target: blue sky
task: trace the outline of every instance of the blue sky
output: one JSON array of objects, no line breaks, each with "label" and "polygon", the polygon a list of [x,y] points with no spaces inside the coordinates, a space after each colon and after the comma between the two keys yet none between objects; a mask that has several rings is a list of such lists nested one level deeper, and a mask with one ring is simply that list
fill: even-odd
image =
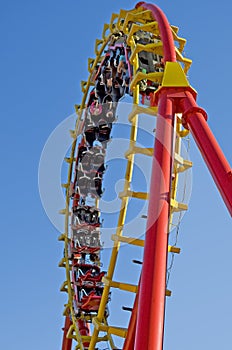
[{"label": "blue sky", "polygon": [[[40,200],[38,186],[38,169],[40,156],[46,140],[57,125],[74,112],[74,104],[81,101],[80,80],[87,79],[87,58],[93,56],[95,39],[101,36],[103,24],[109,22],[112,12],[118,12],[121,8],[132,9],[137,2],[131,1],[82,1],[16,1],[1,2],[0,38],[1,42],[1,139],[1,215],[2,247],[1,278],[0,348],[6,350],[55,350],[60,349],[63,322],[62,311],[67,298],[58,291],[64,279],[64,271],[57,266],[62,256],[62,244],[56,240],[59,234],[47,217]],[[179,236],[179,245],[183,252],[176,257],[169,285],[174,294],[167,302],[165,341],[165,349],[191,350],[196,349],[209,349],[214,350],[230,348],[230,341],[232,304],[230,296],[232,284],[231,275],[231,219],[193,141],[191,141],[190,157],[193,162],[193,186],[189,209],[182,221]],[[230,58],[232,54],[231,29],[231,3],[227,0],[221,1],[219,6],[197,0],[187,4],[182,0],[155,3],[164,11],[171,24],[179,26],[181,35],[187,39],[185,54],[193,60],[189,75],[190,84],[198,91],[197,103],[208,112],[208,122],[230,163],[232,163],[231,140],[232,121],[231,116],[231,82]],[[52,181],[52,173],[47,181]]]}]

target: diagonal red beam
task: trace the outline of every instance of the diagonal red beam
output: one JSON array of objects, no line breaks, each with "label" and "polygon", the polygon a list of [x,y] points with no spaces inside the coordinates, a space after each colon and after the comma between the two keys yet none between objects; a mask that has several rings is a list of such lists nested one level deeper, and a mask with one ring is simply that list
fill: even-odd
[{"label": "diagonal red beam", "polygon": [[202,109],[198,107],[192,94],[190,91],[185,91],[186,97],[180,100],[179,106],[182,113],[184,122],[190,130],[199,149],[221,195],[229,211],[232,217],[232,173],[231,168],[206,121],[206,113]]},{"label": "diagonal red beam", "polygon": [[72,339],[67,338],[67,334],[69,329],[72,324],[72,322],[70,318],[70,316],[66,316],[65,320],[65,324],[63,330],[63,335],[62,350],[71,350],[72,346]]},{"label": "diagonal red beam", "polygon": [[[137,317],[138,307],[139,289],[138,290],[135,299],[133,308],[129,323],[127,336],[124,343],[123,350],[134,350],[135,337],[136,329]],[[140,281],[139,284],[140,286]]]}]

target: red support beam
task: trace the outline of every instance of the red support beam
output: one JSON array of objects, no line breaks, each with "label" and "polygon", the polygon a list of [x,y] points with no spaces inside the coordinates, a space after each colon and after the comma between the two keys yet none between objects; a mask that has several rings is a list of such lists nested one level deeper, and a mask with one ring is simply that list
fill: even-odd
[{"label": "red support beam", "polygon": [[132,312],[128,328],[128,331],[127,336],[124,343],[123,350],[134,350],[135,336],[136,330],[137,314],[138,308],[138,304],[139,290],[138,290],[136,295]]},{"label": "red support beam", "polygon": [[168,98],[166,94],[161,94],[159,99],[156,132],[150,190],[150,197],[148,209],[148,214],[143,263],[138,304],[138,315],[135,339],[135,350],[161,350],[163,345],[163,333],[165,305],[166,279],[167,254],[168,250],[168,227],[170,208],[170,202],[171,172],[173,157],[173,122],[174,118],[173,101]]},{"label": "red support beam", "polygon": [[189,128],[200,151],[208,168],[231,215],[232,217],[232,173],[231,168],[224,155],[215,138],[206,121],[206,113],[202,109],[198,107],[193,96],[190,91],[185,91],[186,97],[180,100],[179,107],[183,114],[184,124]]},{"label": "red support beam", "polygon": [[63,335],[62,350],[71,350],[72,346],[72,339],[67,338],[67,334],[69,329],[72,324],[72,322],[69,316],[66,316],[65,320],[65,324],[63,330]]},{"label": "red support beam", "polygon": [[[141,279],[141,291],[135,300],[134,307],[129,325],[127,338],[124,345],[124,350],[161,350],[163,346],[163,336],[165,303],[166,281],[167,249],[168,245],[168,227],[170,203],[170,192],[173,143],[173,120],[174,116],[172,100],[168,99],[166,93],[160,95],[156,132],[155,147],[155,153],[153,159],[149,205],[143,264]],[[156,5],[139,2],[135,8],[141,7],[145,10],[150,10],[154,19],[158,22],[163,49],[164,62],[176,62],[176,57],[175,48],[172,34],[170,26],[166,17],[160,8]]]},{"label": "red support beam", "polygon": [[[81,336],[88,336],[90,332],[89,327],[86,321],[82,319],[79,319],[78,322],[78,328]],[[83,346],[86,348],[90,347],[89,346],[90,341],[89,343],[89,341],[85,341],[84,343],[83,341]]]}]

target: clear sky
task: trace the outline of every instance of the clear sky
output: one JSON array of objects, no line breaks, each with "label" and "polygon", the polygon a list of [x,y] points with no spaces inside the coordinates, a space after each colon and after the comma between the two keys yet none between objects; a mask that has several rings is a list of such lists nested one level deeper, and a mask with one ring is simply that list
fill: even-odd
[{"label": "clear sky", "polygon": [[[47,139],[56,126],[74,112],[74,104],[81,101],[80,81],[87,78],[87,58],[93,57],[95,39],[101,37],[103,23],[108,23],[113,12],[118,12],[121,8],[132,9],[137,1],[73,1],[45,1],[9,0],[1,3],[0,39],[1,53],[0,75],[1,103],[1,159],[2,163],[1,180],[1,236],[2,240],[1,265],[1,277],[0,348],[6,350],[59,350],[61,345],[63,320],[62,311],[67,298],[58,291],[64,279],[64,271],[57,266],[62,256],[63,245],[57,240],[59,233],[49,220],[41,204],[38,187],[38,167],[42,150]],[[231,291],[232,286],[231,267],[231,250],[232,244],[231,219],[195,144],[191,141],[190,157],[193,162],[193,187],[188,211],[183,218],[179,234],[179,245],[182,251],[175,259],[169,286],[174,294],[167,301],[165,341],[165,350],[226,349],[231,348],[231,316],[232,312]],[[197,0],[192,2],[178,0],[155,2],[165,13],[170,23],[180,28],[179,34],[187,39],[185,54],[193,60],[189,73],[190,84],[198,91],[197,103],[208,112],[208,122],[231,165],[232,163],[231,140],[232,123],[231,112],[231,79],[230,58],[232,54],[231,27],[231,1],[223,0],[218,5]],[[48,183],[52,182],[53,174],[49,174]]]}]

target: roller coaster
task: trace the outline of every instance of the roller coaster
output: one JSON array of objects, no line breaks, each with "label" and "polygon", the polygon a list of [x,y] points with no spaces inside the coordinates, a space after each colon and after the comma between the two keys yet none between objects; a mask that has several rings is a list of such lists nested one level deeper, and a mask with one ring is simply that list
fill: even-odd
[{"label": "roller coaster", "polygon": [[[187,76],[192,61],[182,54],[187,40],[178,36],[178,27],[170,24],[161,9],[155,5],[140,2],[131,10],[120,10],[119,14],[113,13],[109,24],[104,24],[102,38],[95,41],[95,58],[88,58],[88,81],[81,81],[83,96],[81,104],[75,106],[77,115],[75,129],[70,132],[73,139],[70,154],[64,159],[68,164],[67,182],[63,186],[66,198],[66,206],[61,212],[65,217],[65,230],[58,239],[64,243],[64,255],[59,264],[66,272],[66,278],[60,290],[68,295],[63,314],[65,318],[63,334],[62,350],[87,349],[159,350],[163,348],[165,304],[166,297],[172,294],[167,288],[167,264],[170,254],[178,254],[180,250],[175,242],[170,244],[170,232],[178,227],[174,217],[181,217],[188,207],[178,196],[180,178],[192,168],[192,162],[183,156],[183,144],[191,133],[231,215],[232,215],[232,173],[230,167],[207,124],[207,113],[196,104],[197,92],[189,84]],[[127,116],[130,125],[129,148],[124,150],[126,163],[123,190],[119,194],[120,206],[117,225],[112,236],[112,247],[107,271],[102,270],[102,256],[104,249],[101,233],[104,226],[101,210],[101,200],[110,188],[103,188],[105,178],[108,171],[106,160],[111,148],[112,134],[119,121],[119,107],[125,96],[132,104]],[[133,261],[141,270],[140,276],[134,284],[117,280],[116,271],[123,266],[118,263],[121,249],[126,243],[132,250],[134,246],[142,251],[143,259]],[[123,306],[123,310],[130,315],[127,327],[111,324],[110,314],[117,311],[110,307],[116,289],[132,296],[133,307]],[[146,201],[148,210],[142,219],[145,223],[145,232],[133,232],[125,229],[129,206],[136,207],[138,201]],[[151,159],[150,188],[145,192],[134,184],[136,156]],[[152,133],[152,145],[142,145],[139,138],[140,120],[152,119],[154,126]],[[129,271],[125,257],[123,263],[125,270]],[[119,337],[119,345],[115,343]]]}]

